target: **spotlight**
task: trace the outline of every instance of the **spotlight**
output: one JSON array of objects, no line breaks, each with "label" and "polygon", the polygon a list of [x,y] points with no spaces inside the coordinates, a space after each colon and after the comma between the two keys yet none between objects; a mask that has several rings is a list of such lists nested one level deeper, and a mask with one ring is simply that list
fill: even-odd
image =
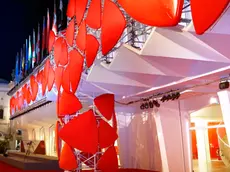
[{"label": "spotlight", "polygon": [[219,89],[221,90],[230,88],[229,87],[229,83],[230,82],[227,81],[219,83]]},{"label": "spotlight", "polygon": [[151,100],[149,103],[149,107],[152,108],[154,107],[154,104]]},{"label": "spotlight", "polygon": [[166,98],[165,94],[161,99],[162,102],[165,102],[167,98]]},{"label": "spotlight", "polygon": [[169,93],[169,96],[168,94],[166,98],[168,98],[166,100],[168,101],[173,98],[172,97]]},{"label": "spotlight", "polygon": [[177,92],[176,94],[176,98],[174,99],[179,99],[180,95],[180,92]]},{"label": "spotlight", "polygon": [[158,109],[160,106],[159,102],[155,100],[154,99],[153,103]]},{"label": "spotlight", "polygon": [[175,100],[177,96],[174,92],[172,95],[172,100]]},{"label": "spotlight", "polygon": [[147,110],[149,107],[149,103],[147,101],[144,105],[144,106]]},{"label": "spotlight", "polygon": [[141,104],[140,109],[143,110],[145,109],[145,105],[143,104]]}]

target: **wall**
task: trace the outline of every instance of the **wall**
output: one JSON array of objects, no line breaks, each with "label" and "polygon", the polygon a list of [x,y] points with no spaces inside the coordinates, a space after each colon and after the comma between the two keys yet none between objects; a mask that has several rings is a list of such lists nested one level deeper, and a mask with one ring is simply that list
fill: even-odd
[{"label": "wall", "polygon": [[160,171],[161,169],[161,158],[159,149],[159,145],[157,135],[156,127],[154,118],[153,113],[149,112],[140,113],[132,114],[127,113],[122,115],[118,113],[118,119],[120,128],[119,129],[119,138],[118,143],[120,155],[121,165],[124,168],[135,168],[140,169]]},{"label": "wall", "polygon": [[4,113],[4,119],[0,119],[0,132],[7,133],[8,133],[9,125],[10,112],[9,111],[9,103],[10,97],[7,95],[8,87],[9,86],[0,84],[0,106],[3,107]]},{"label": "wall", "polygon": [[[139,169],[160,171],[167,172],[191,172],[192,168],[191,161],[191,149],[189,127],[189,116],[187,112],[180,112],[179,104],[177,101],[165,103],[158,109],[149,109],[143,112],[139,111],[139,106],[137,103],[136,111],[135,113],[121,112],[117,112],[119,128],[119,144],[120,156],[121,164],[122,168],[135,168]],[[124,109],[125,112],[125,106]]]}]

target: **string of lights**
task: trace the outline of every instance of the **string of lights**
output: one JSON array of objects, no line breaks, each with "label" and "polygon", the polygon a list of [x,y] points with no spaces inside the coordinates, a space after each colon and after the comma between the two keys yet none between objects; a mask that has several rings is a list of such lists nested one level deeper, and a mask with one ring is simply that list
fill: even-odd
[{"label": "string of lights", "polygon": [[[114,101],[118,104],[123,105],[129,105],[138,103],[143,102],[144,102],[145,105],[143,106],[147,107],[146,103],[150,100],[150,101],[154,101],[159,102],[156,100],[160,100],[163,104],[165,101],[174,100],[178,100],[180,97],[181,93],[187,90],[190,90],[199,87],[205,86],[216,83],[225,83],[229,80],[229,76],[223,78],[210,81],[206,81],[206,83],[197,84],[195,85],[186,87],[182,89],[178,89],[172,90],[166,92],[154,94],[150,96],[146,97],[143,97],[136,100],[131,101],[124,103],[126,102]],[[141,107],[143,108],[142,104]],[[149,107],[151,106],[149,105],[148,105]],[[224,81],[226,82],[223,82]]]}]

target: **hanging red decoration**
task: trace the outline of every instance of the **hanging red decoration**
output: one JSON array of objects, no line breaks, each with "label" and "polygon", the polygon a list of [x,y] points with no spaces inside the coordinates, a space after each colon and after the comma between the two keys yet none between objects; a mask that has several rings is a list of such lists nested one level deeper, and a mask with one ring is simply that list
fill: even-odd
[{"label": "hanging red decoration", "polygon": [[50,66],[49,70],[48,81],[48,91],[52,91],[50,90],[54,87],[53,86],[55,79],[55,73],[52,67]]},{"label": "hanging red decoration", "polygon": [[44,77],[42,79],[42,95],[44,96],[46,92],[47,84],[47,83]]},{"label": "hanging red decoration", "polygon": [[78,26],[80,25],[83,19],[83,17],[87,7],[88,0],[76,0],[75,7],[76,11],[75,12],[76,19]]},{"label": "hanging red decoration", "polygon": [[55,40],[55,33],[51,30],[49,34],[49,54],[53,48],[53,47]]},{"label": "hanging red decoration", "polygon": [[113,2],[109,0],[105,0],[103,12],[102,24],[101,33],[101,37],[102,51],[103,55],[105,55],[116,45],[122,34],[126,26],[126,22],[124,17],[122,13],[118,7]]},{"label": "hanging red decoration", "polygon": [[144,0],[146,1],[140,0],[134,0],[136,1],[130,0],[118,0],[119,3],[131,17],[140,22],[147,25],[160,27],[173,26],[177,25],[181,17],[182,7],[183,9],[184,0],[163,0],[165,1],[159,0]]},{"label": "hanging red decoration", "polygon": [[27,94],[26,95],[27,99],[26,97],[27,104],[30,104],[32,96],[31,95],[30,89],[28,87],[27,90]]},{"label": "hanging red decoration", "polygon": [[112,116],[115,112],[114,111],[114,95],[112,94],[104,94],[102,95],[101,95],[95,98],[94,101],[95,105],[103,116],[108,120],[111,120]]},{"label": "hanging red decoration", "polygon": [[67,17],[71,18],[75,15],[76,11],[75,2],[77,0],[69,0],[67,10]]},{"label": "hanging red decoration", "polygon": [[92,0],[90,4],[90,6],[88,10],[87,18],[86,19],[86,24],[92,28],[97,29],[99,29],[101,26],[101,1],[99,0]]},{"label": "hanging red decoration", "polygon": [[61,145],[61,139],[60,139],[58,134],[61,127],[60,123],[58,120],[56,123],[55,134],[56,146],[56,150],[58,159],[60,159],[60,155]]},{"label": "hanging red decoration", "polygon": [[114,146],[111,147],[107,149],[107,150],[100,159],[98,163],[98,168],[104,172],[117,172],[118,170],[118,162],[116,150]]},{"label": "hanging red decoration", "polygon": [[50,61],[48,58],[45,63],[45,65],[43,75],[44,81],[47,86],[48,83],[49,71],[51,64],[50,66]]},{"label": "hanging red decoration", "polygon": [[69,66],[68,66],[70,71],[69,72],[69,77],[72,90],[73,93],[75,93],[79,84],[80,81],[83,68],[84,60],[83,56],[76,50],[72,50],[69,55],[70,57]]},{"label": "hanging red decoration", "polygon": [[60,65],[64,65],[63,66],[67,64],[68,62],[68,49],[66,41],[63,39],[62,43],[61,48],[60,60],[58,61],[60,61]]},{"label": "hanging red decoration", "polygon": [[38,90],[38,84],[35,79],[35,77],[33,74],[30,78],[30,82],[32,94],[31,97],[32,101],[35,101],[37,96]]},{"label": "hanging red decoration", "polygon": [[79,49],[83,51],[85,50],[86,46],[86,35],[87,31],[86,30],[86,26],[85,21],[83,21],[80,26],[78,32],[76,39],[76,43]]},{"label": "hanging red decoration", "polygon": [[91,67],[91,66],[93,63],[97,55],[97,54],[99,47],[99,43],[97,39],[92,35],[87,35],[86,40],[86,64],[88,68]]},{"label": "hanging red decoration", "polygon": [[87,153],[91,153],[94,154],[97,152],[98,144],[98,132],[97,128],[96,119],[92,110],[90,110],[86,112],[73,119],[62,128],[59,133],[60,138],[61,138],[72,147]]},{"label": "hanging red decoration", "polygon": [[40,71],[37,73],[36,80],[38,83],[41,83],[42,81],[43,70],[41,71]]},{"label": "hanging red decoration", "polygon": [[27,84],[26,84],[22,87],[22,91],[23,99],[26,100],[27,88]]},{"label": "hanging red decoration", "polygon": [[60,168],[64,170],[68,170],[70,171],[75,170],[78,166],[77,161],[72,148],[67,144],[64,144],[64,146],[61,152],[60,161],[59,159],[59,164]]},{"label": "hanging red decoration", "polygon": [[221,15],[228,5],[229,4],[229,0],[214,1],[212,0],[191,0],[190,2],[193,21],[194,27],[197,34],[202,34],[212,26],[217,20]]},{"label": "hanging red decoration", "polygon": [[100,120],[99,129],[99,142],[100,148],[106,148],[114,144],[118,137],[117,132],[116,134],[116,129],[112,128],[108,123],[103,120]]},{"label": "hanging red decoration", "polygon": [[117,131],[117,121],[116,114],[114,112],[112,119],[113,128]]},{"label": "hanging red decoration", "polygon": [[70,93],[71,93],[70,90],[70,68],[68,65],[65,70],[63,72],[62,82],[62,86],[65,91],[65,92]]},{"label": "hanging red decoration", "polygon": [[82,107],[82,106],[78,98],[72,93],[68,93],[65,91],[63,91],[60,97],[59,101],[58,114],[62,116],[65,115],[71,115],[75,113],[81,109]]},{"label": "hanging red decoration", "polygon": [[58,66],[55,70],[55,84],[59,93],[61,85],[63,73],[64,68],[59,66],[59,68]]},{"label": "hanging red decoration", "polygon": [[73,43],[75,31],[75,24],[74,20],[76,19],[73,18],[69,23],[69,24],[66,31],[66,37],[67,43],[71,46],[73,46]]},{"label": "hanging red decoration", "polygon": [[54,44],[54,59],[57,66],[60,64],[62,65],[66,65],[68,62],[68,51],[66,41],[61,37],[57,39]]}]

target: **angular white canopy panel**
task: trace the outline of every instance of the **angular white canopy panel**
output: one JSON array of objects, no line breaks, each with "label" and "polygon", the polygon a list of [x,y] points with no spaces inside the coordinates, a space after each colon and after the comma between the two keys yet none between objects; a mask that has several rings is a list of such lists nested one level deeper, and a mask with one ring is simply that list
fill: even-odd
[{"label": "angular white canopy panel", "polygon": [[230,47],[229,49],[230,43],[230,24],[229,20],[230,16],[230,10],[229,6],[226,10],[213,26],[207,31],[202,35],[197,35],[195,32],[194,27],[192,22],[186,27],[182,30],[192,33],[194,37],[196,37],[217,51],[225,56],[230,59]]},{"label": "angular white canopy panel", "polygon": [[127,98],[126,102],[130,100],[127,100],[133,97],[143,97],[160,93],[164,93],[169,91],[172,90],[178,90],[182,91],[182,93],[190,95],[193,93],[202,93],[206,95],[208,94],[217,93],[219,90],[219,82],[223,79],[228,79],[229,77],[230,70],[230,66],[229,66],[214,71],[197,76],[193,77],[189,77],[178,81],[158,87],[152,88],[136,94],[125,97]]},{"label": "angular white canopy panel", "polygon": [[128,45],[124,44],[116,51],[116,55],[113,58],[113,62],[112,60],[111,64],[107,65],[105,63],[101,63],[103,66],[112,71],[118,71],[123,72],[136,73],[152,75],[169,76],[179,76],[178,74],[166,68],[160,68],[157,64],[156,66],[151,64],[143,58],[140,54],[140,50],[135,49]]},{"label": "angular white canopy panel", "polygon": [[198,39],[194,36],[188,32],[184,31],[179,28],[154,28],[149,38],[146,42],[142,50],[141,51],[141,55],[148,56],[158,56],[164,58],[170,58],[187,59],[199,61],[205,61],[210,62],[208,61],[230,63],[229,59],[223,55],[218,52],[214,49]]},{"label": "angular white canopy panel", "polygon": [[184,59],[168,58],[157,57],[149,56],[143,56],[142,58],[146,61],[153,65],[158,67],[160,69],[166,68],[164,69],[171,71],[174,71],[172,72],[174,76],[187,77],[199,75],[211,71],[224,67],[228,65],[228,63],[216,62],[209,61],[211,62],[204,61],[200,61]]},{"label": "angular white canopy panel", "polygon": [[98,83],[113,84],[122,85],[131,86],[144,87],[148,88],[152,86],[148,85],[146,85],[137,81],[133,80],[129,78],[118,74],[107,69],[102,66],[98,65],[94,65],[91,69],[88,75],[86,80],[89,82]]}]

